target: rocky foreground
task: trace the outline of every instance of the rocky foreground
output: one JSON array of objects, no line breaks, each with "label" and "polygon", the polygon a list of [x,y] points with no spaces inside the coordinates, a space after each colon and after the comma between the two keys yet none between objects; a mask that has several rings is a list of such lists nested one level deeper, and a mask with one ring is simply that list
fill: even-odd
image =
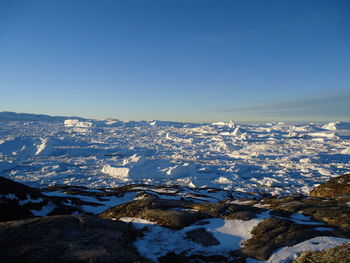
[{"label": "rocky foreground", "polygon": [[350,175],[342,175],[317,187],[307,196],[297,195],[278,198],[255,193],[235,193],[213,188],[195,189],[177,186],[128,185],[122,187],[106,189],[89,189],[84,187],[64,186],[55,186],[42,189],[37,189],[0,177],[0,262],[179,262],[296,262],[300,263],[313,262],[350,262]]}]

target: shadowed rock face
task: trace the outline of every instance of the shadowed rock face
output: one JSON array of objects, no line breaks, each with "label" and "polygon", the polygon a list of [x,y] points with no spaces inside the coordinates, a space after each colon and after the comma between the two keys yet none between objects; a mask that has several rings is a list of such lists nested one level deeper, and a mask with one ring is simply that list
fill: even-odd
[{"label": "shadowed rock face", "polygon": [[[0,221],[4,221],[22,219],[34,217],[33,212],[32,214],[31,209],[36,209],[45,204],[45,196],[38,190],[16,182],[7,179],[3,177],[0,177]],[[24,204],[20,205],[20,201],[24,201],[30,198],[38,201],[38,203]]]},{"label": "shadowed rock face", "polygon": [[56,215],[78,213],[82,213],[81,206],[85,204],[94,205],[98,205],[98,204],[86,202],[76,198],[52,196],[47,196],[41,193],[40,190],[13,181],[0,176],[0,222],[5,221],[24,219],[28,218],[32,218],[36,216],[35,211],[40,211],[49,205],[52,209],[46,215]]},{"label": "shadowed rock face", "polygon": [[212,246],[219,245],[220,243],[212,234],[208,232],[203,228],[200,228],[186,232],[187,237],[192,240],[192,241],[207,247],[208,246]]},{"label": "shadowed rock face", "polygon": [[332,179],[320,185],[310,192],[310,196],[314,197],[327,198],[335,198],[342,195],[346,195],[346,194],[350,195],[350,174],[346,174]]},{"label": "shadowed rock face", "polygon": [[295,263],[346,263],[350,262],[350,243],[348,243],[343,245],[329,249],[325,251],[313,252],[303,252],[297,259],[292,262]]},{"label": "shadowed rock face", "polygon": [[95,216],[53,216],[0,223],[0,254],[1,262],[5,263],[20,262],[109,262],[147,262],[138,253],[132,244],[138,234],[129,226],[122,222],[116,222],[108,220],[102,220]]},{"label": "shadowed rock face", "polygon": [[28,194],[34,199],[41,198],[45,196],[38,190],[34,188],[27,186],[23,184],[19,183],[13,181],[0,176],[0,193],[3,195],[12,194],[16,195],[19,199],[26,199]]}]

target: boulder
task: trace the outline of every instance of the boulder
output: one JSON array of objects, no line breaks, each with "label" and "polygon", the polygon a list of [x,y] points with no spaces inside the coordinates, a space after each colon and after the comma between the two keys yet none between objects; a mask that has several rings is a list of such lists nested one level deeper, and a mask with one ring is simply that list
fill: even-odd
[{"label": "boulder", "polygon": [[267,260],[275,249],[286,246],[291,246],[311,238],[318,236],[326,235],[326,232],[322,232],[311,229],[315,226],[297,224],[293,222],[288,220],[284,220],[276,218],[268,218],[253,228],[251,232],[253,236],[252,238],[243,242],[241,251],[245,256],[254,258],[260,260]]},{"label": "boulder", "polygon": [[335,198],[344,195],[350,194],[350,174],[346,174],[332,179],[318,186],[310,192],[310,196],[314,197],[327,198]]}]

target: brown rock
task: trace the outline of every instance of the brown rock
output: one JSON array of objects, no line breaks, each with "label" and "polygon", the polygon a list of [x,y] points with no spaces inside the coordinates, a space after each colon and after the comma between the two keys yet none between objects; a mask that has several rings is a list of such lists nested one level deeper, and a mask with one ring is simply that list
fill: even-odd
[{"label": "brown rock", "polygon": [[129,202],[110,208],[100,215],[100,217],[106,219],[110,218],[114,219],[118,219],[122,217],[136,217],[146,219],[168,228],[180,229],[190,225],[206,217],[203,213],[191,210],[192,202],[177,200],[170,200],[153,197],[147,197],[142,199]]},{"label": "brown rock", "polygon": [[267,260],[275,249],[286,246],[291,246],[311,238],[318,236],[325,235],[325,233],[313,230],[312,226],[306,225],[300,225],[288,220],[283,220],[275,218],[267,218],[262,222],[255,227],[254,227],[252,231],[253,237],[247,241],[243,242],[243,247],[241,250],[244,255],[260,260]]},{"label": "brown rock", "polygon": [[304,252],[292,263],[349,263],[350,261],[350,241],[349,243],[323,251],[315,252]]},{"label": "brown rock", "polygon": [[314,197],[329,198],[335,198],[342,195],[350,194],[350,174],[346,174],[332,179],[320,185],[310,192],[310,196]]},{"label": "brown rock", "polygon": [[219,245],[220,243],[212,234],[206,231],[207,230],[203,228],[200,228],[196,229],[186,232],[187,237],[193,241],[194,242],[206,247],[211,246]]}]

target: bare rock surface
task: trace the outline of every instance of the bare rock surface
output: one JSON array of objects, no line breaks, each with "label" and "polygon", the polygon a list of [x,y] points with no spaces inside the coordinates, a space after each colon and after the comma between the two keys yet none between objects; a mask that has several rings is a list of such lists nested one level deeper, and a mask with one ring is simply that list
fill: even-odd
[{"label": "bare rock surface", "polygon": [[345,174],[332,179],[320,185],[310,192],[310,196],[314,197],[329,198],[335,198],[344,195],[349,195],[350,193],[350,174]]},{"label": "bare rock surface", "polygon": [[275,218],[267,218],[262,222],[255,227],[251,232],[253,237],[243,243],[242,253],[249,257],[251,257],[260,260],[267,260],[271,256],[272,252],[278,248],[285,246],[291,246],[306,240],[317,236],[326,235],[326,234],[312,229],[312,227],[305,225],[296,224],[292,221]]},{"label": "bare rock surface", "polygon": [[205,218],[218,218],[233,219],[248,220],[256,217],[257,213],[264,211],[264,209],[253,207],[222,202],[223,203],[198,203],[181,200],[173,200],[163,199],[151,196],[145,196],[143,198],[122,204],[109,209],[100,215],[101,218],[108,218],[119,219],[125,217],[135,217],[145,219],[151,221],[168,228],[181,229]]},{"label": "bare rock surface", "polygon": [[212,234],[205,230],[205,228],[199,228],[197,229],[196,229],[186,232],[188,238],[195,242],[207,247],[209,246],[213,246],[221,244],[220,243]]}]

